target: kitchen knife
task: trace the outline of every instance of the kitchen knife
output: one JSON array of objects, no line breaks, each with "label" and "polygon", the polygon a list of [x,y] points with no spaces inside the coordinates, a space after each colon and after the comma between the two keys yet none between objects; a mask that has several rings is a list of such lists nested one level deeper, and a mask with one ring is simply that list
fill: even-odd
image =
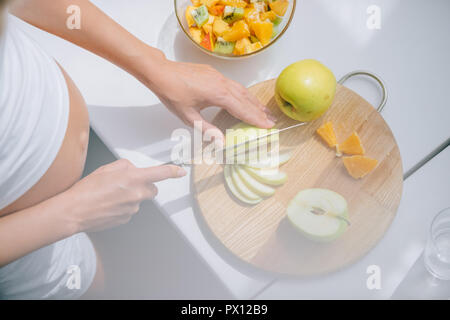
[{"label": "kitchen knife", "polygon": [[[221,154],[222,156],[226,155],[230,152],[234,152],[234,156],[244,153],[246,153],[249,151],[248,148],[243,148],[243,151],[235,152],[240,147],[246,146],[253,142],[256,142],[260,140],[271,136],[277,134],[291,130],[306,124],[306,122],[302,122],[291,126],[276,130],[272,130],[266,134],[247,140],[244,142],[230,146],[222,148],[221,150],[214,152],[217,154]],[[186,162],[170,161],[161,165],[167,165],[171,164],[180,165],[191,165],[195,163],[196,158],[192,158]]]}]

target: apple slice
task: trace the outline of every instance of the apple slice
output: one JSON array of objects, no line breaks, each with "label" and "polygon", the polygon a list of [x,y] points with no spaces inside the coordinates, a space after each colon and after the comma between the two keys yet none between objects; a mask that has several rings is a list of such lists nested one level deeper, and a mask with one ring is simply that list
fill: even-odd
[{"label": "apple slice", "polygon": [[[225,140],[226,147],[229,147],[243,143],[249,140],[253,140],[259,137],[265,136],[273,131],[275,131],[278,129],[264,129],[249,125],[243,122],[241,122],[228,129],[227,130]],[[269,145],[279,139],[278,134],[271,137],[272,138],[267,137],[257,140],[249,142],[247,145],[243,145],[235,148],[233,157],[234,156],[238,157],[240,155],[244,157],[243,161],[247,160],[245,158],[252,159],[249,161],[256,161],[253,159],[257,159],[261,148],[265,145]]]},{"label": "apple slice", "polygon": [[260,182],[247,173],[241,166],[234,166],[233,169],[233,175],[235,171],[236,172],[247,187],[256,194],[263,197],[269,197],[271,196],[275,193],[275,189],[267,185]]},{"label": "apple slice", "polygon": [[272,169],[257,169],[246,166],[244,168],[247,172],[247,173],[260,182],[263,183],[270,185],[276,186],[281,185],[285,183],[287,179],[287,174],[276,169],[270,170]]},{"label": "apple slice", "polygon": [[287,216],[292,225],[298,229],[301,233],[311,240],[321,242],[329,242],[334,240],[341,236],[347,228],[349,224],[348,219],[348,208],[346,200],[339,194],[333,191],[326,189],[320,189],[307,189],[299,192],[291,201],[287,209]]},{"label": "apple slice", "polygon": [[237,189],[241,195],[251,200],[260,200],[261,197],[250,189],[247,186],[241,178],[237,172],[236,167],[237,166],[231,166],[231,174],[232,180]]},{"label": "apple slice", "polygon": [[257,198],[259,199],[253,199],[253,200],[248,198],[239,192],[236,186],[233,181],[232,176],[232,170],[231,166],[227,165],[224,168],[224,174],[226,183],[228,188],[233,195],[239,200],[247,204],[254,205],[258,203],[263,199],[259,197]]},{"label": "apple slice", "polygon": [[285,152],[280,152],[277,161],[272,161],[273,159],[268,158],[268,159],[261,161],[251,161],[245,165],[249,167],[257,169],[264,169],[275,168],[280,166],[288,162],[292,156],[292,152],[290,151],[283,151]]}]

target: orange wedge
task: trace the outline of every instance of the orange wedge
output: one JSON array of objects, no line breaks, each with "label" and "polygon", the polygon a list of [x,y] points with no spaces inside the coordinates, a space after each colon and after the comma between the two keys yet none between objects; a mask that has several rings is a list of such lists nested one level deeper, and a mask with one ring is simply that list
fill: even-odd
[{"label": "orange wedge", "polygon": [[337,142],[336,135],[331,121],[328,121],[319,128],[316,131],[319,136],[327,143],[329,147],[333,147],[336,146]]},{"label": "orange wedge", "polygon": [[337,152],[339,153],[343,153],[351,155],[363,155],[365,152],[360,139],[357,133],[353,132],[345,141],[337,146]]},{"label": "orange wedge", "polygon": [[344,165],[351,176],[356,179],[362,178],[372,171],[377,166],[378,162],[376,159],[374,159],[359,155],[348,157],[344,157],[343,160]]}]

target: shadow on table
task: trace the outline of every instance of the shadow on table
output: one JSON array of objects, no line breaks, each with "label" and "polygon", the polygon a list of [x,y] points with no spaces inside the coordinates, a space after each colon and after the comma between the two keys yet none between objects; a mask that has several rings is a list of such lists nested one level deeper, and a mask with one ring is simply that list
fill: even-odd
[{"label": "shadow on table", "polygon": [[446,300],[450,299],[450,281],[441,280],[431,275],[427,270],[425,266],[424,258],[422,253],[403,280],[399,285],[392,296],[392,299],[398,300],[411,299]]},{"label": "shadow on table", "polygon": [[[141,209],[128,224],[118,227],[90,234],[103,263],[106,277],[106,286],[105,295],[93,298],[120,299],[228,299],[232,298],[230,294],[211,271],[197,256],[193,250],[168,222],[152,202],[147,201],[141,204]],[[91,131],[87,160],[84,176],[103,165],[117,160],[99,139],[95,133]]]},{"label": "shadow on table", "polygon": [[[113,152],[122,157],[124,157],[123,153],[129,152],[133,154],[135,159],[141,157],[145,160],[150,160],[162,162],[169,161],[171,149],[178,141],[171,141],[171,136],[174,131],[181,128],[192,130],[185,125],[162,104],[159,103],[151,106],[135,107],[136,106],[122,107],[98,106],[92,105],[88,106],[90,116],[97,119],[94,129],[102,134],[102,139],[107,144],[115,146]],[[150,143],[150,141],[159,141],[155,143]]]}]

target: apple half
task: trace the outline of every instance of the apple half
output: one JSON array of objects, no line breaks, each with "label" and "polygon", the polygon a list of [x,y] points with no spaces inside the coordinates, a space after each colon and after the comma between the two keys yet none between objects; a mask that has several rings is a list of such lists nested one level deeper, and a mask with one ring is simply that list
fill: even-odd
[{"label": "apple half", "polygon": [[292,225],[302,233],[306,237],[311,240],[321,242],[330,242],[338,238],[345,232],[349,225],[348,218],[348,208],[347,201],[339,194],[331,190],[315,188],[300,191],[290,202],[287,209],[287,216]]},{"label": "apple half", "polygon": [[[227,186],[229,190],[236,198],[244,203],[251,205],[254,205],[262,201],[261,197],[254,199],[249,198],[248,196],[241,193],[236,186],[233,180],[232,175],[232,167],[228,165],[227,164],[224,168],[224,175]],[[242,181],[241,182],[243,185]]]}]

